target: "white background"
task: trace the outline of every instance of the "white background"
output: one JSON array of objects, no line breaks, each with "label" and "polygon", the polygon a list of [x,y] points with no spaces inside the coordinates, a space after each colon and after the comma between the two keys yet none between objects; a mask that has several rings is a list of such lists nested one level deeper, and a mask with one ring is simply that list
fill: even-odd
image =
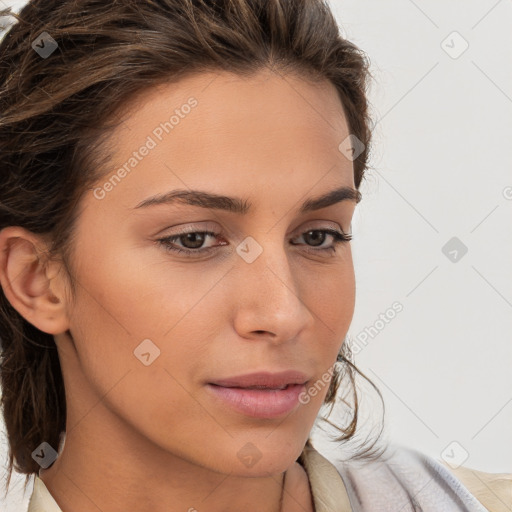
[{"label": "white background", "polygon": [[[331,0],[331,4],[345,35],[370,56],[374,79],[370,95],[375,126],[373,156],[352,226],[354,238],[352,246],[357,281],[356,308],[349,334],[360,349],[354,360],[384,394],[386,410],[385,439],[415,448],[439,460],[447,452],[468,467],[488,472],[512,472],[512,341],[512,165],[512,1],[428,1]],[[15,477],[7,501],[0,504],[10,512],[20,511],[22,479]],[[468,249],[455,263],[445,255],[442,248],[454,237]],[[323,454],[333,454],[336,446],[315,430],[314,444]],[[379,322],[380,315],[391,315],[393,302],[404,308],[387,322]],[[362,409],[370,416],[378,402],[368,402]],[[25,508],[32,488],[30,484],[23,501]],[[6,458],[5,437],[1,454]],[[382,410],[375,408],[375,422]]]},{"label": "white background", "polygon": [[[345,36],[366,51],[371,60],[374,82],[370,96],[376,122],[374,156],[352,227],[355,238],[352,243],[357,284],[356,310],[349,334],[356,339],[370,327],[377,327],[355,357],[356,364],[374,381],[385,397],[388,437],[439,459],[449,445],[467,467],[489,472],[512,472],[512,343],[511,339],[512,315],[512,65],[512,3],[505,1],[431,2],[395,1],[332,1]],[[454,264],[441,250],[453,236],[467,246],[468,252]],[[398,301],[404,308],[387,325],[376,321]],[[453,53],[463,48],[455,30],[467,41],[468,49],[455,59],[448,55],[444,48]],[[333,445],[316,443],[327,454]]]}]

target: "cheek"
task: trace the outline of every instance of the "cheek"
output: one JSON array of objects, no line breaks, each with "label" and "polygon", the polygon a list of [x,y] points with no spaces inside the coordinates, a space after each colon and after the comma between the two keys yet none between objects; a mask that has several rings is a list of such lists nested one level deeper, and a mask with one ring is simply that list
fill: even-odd
[{"label": "cheek", "polygon": [[315,318],[316,325],[315,332],[324,332],[338,347],[345,336],[353,317],[355,305],[355,275],[349,251],[347,257],[338,263],[329,268],[322,269],[303,278],[302,282],[304,302]]},{"label": "cheek", "polygon": [[322,404],[329,388],[333,366],[352,322],[355,305],[355,275],[350,252],[345,260],[330,272],[319,272],[313,282],[309,281],[309,290],[306,294],[307,306],[312,313],[315,319],[314,335],[310,349],[319,362],[319,371],[313,383],[312,393],[309,397],[310,403],[319,408]]},{"label": "cheek", "polygon": [[[229,266],[208,267],[208,271],[201,271],[202,265],[171,262],[154,253],[133,250],[113,257],[96,257],[89,260],[99,262],[82,267],[80,279],[84,286],[79,288],[75,322],[70,332],[77,337],[82,369],[107,406],[121,418],[157,444],[178,452],[178,446],[197,446],[199,459],[202,444],[197,442],[208,431],[208,437],[219,442],[216,453],[221,458],[233,440],[227,432],[231,418],[215,418],[198,384],[201,378],[211,373],[210,367],[215,358],[232,362],[236,355],[227,356],[213,343],[231,328],[232,315],[236,308],[237,287],[245,284],[223,279]],[[346,258],[335,264],[310,264],[294,269],[301,300],[311,312],[314,322],[309,333],[304,333],[304,358],[318,369],[317,382],[334,361],[353,315],[355,292],[354,272],[349,251],[345,251]],[[306,438],[328,389],[321,385],[307,405],[299,409],[295,418],[282,426],[271,439],[262,442],[279,444],[292,435]],[[147,366],[133,354],[144,339],[150,339],[157,348],[148,345],[151,363]],[[247,436],[254,430],[248,422]],[[235,431],[243,431],[237,421]],[[153,359],[152,350],[160,354]]]},{"label": "cheek", "polygon": [[[200,287],[191,286],[190,280],[177,273],[166,277],[153,278],[148,268],[135,272],[126,261],[118,267],[97,267],[83,282],[87,282],[87,292],[79,288],[71,332],[77,345],[80,368],[87,383],[110,411],[123,421],[159,445],[175,450],[177,441],[193,444],[194,437],[203,436],[205,431],[225,435],[225,431],[215,421],[198,399],[197,380],[209,363],[204,349],[207,342],[206,335],[215,336],[207,322],[217,317],[207,307],[208,301],[201,303],[200,299],[213,284],[208,278]],[[183,286],[186,291],[181,293],[176,287],[167,286],[166,281]],[[143,351],[137,349],[144,340],[152,340],[145,343]]]},{"label": "cheek", "polygon": [[[124,409],[123,415],[134,415],[131,420],[136,421],[137,411],[145,410],[145,415],[160,416],[164,425],[169,424],[169,410],[175,410],[173,417],[181,416],[195,405],[190,393],[198,378],[204,375],[210,361],[206,352],[210,340],[216,338],[216,326],[227,319],[219,313],[219,289],[215,285],[226,271],[204,272],[197,278],[198,266],[173,264],[160,258],[153,262],[145,253],[132,250],[113,258],[106,253],[87,260],[99,263],[82,264],[78,273],[77,300],[72,313],[71,332],[75,340],[82,371],[99,396],[117,397],[116,408]],[[198,409],[196,414],[200,414],[204,422],[204,409]],[[109,391],[115,384],[115,391]],[[151,362],[147,367],[144,362]]]}]

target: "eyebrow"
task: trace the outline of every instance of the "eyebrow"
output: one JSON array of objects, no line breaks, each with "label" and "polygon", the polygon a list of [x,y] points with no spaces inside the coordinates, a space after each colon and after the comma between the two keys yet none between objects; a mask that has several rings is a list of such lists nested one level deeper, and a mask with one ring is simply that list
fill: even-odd
[{"label": "eyebrow", "polygon": [[[248,200],[236,197],[230,197],[198,190],[182,190],[178,189],[167,193],[150,197],[142,201],[132,209],[144,208],[156,205],[167,204],[171,204],[177,202],[209,209],[222,210],[237,214],[247,214],[251,208],[251,204]],[[360,191],[349,186],[343,186],[317,197],[306,200],[300,207],[299,212],[301,214],[325,208],[343,201],[352,201],[359,203],[362,198]]]}]

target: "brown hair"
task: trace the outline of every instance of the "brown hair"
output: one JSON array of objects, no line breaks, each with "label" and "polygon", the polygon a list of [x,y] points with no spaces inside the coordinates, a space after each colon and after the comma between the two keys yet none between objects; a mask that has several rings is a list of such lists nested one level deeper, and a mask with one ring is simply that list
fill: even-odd
[{"label": "brown hair", "polygon": [[[34,233],[50,235],[51,244],[48,257],[59,257],[68,271],[78,202],[86,190],[105,173],[102,164],[108,156],[102,143],[107,132],[116,126],[113,113],[137,93],[158,83],[175,82],[190,74],[219,70],[250,75],[265,67],[296,73],[304,79],[329,80],[335,85],[351,132],[364,144],[364,149],[353,162],[355,186],[359,189],[368,161],[371,134],[366,93],[370,74],[368,59],[362,51],[342,36],[326,0],[129,0],[105,2],[90,0],[32,0],[18,15],[7,9],[0,11],[0,16],[13,15],[17,21],[7,32],[0,46],[0,227],[21,226]],[[38,330],[19,314],[0,290],[0,384],[3,391],[1,402],[9,445],[9,484],[13,468],[28,476],[38,473],[39,465],[30,455],[43,440],[55,447],[60,446],[66,425],[66,404],[60,363],[53,336]],[[378,390],[349,360],[349,347],[345,341],[338,357],[344,368],[336,366],[325,401],[333,408],[341,381],[348,377],[351,382],[353,414],[339,441],[354,437],[357,425],[358,401],[354,378],[357,371]],[[42,32],[47,32],[59,45],[46,59],[38,54],[32,44],[40,39]]]}]

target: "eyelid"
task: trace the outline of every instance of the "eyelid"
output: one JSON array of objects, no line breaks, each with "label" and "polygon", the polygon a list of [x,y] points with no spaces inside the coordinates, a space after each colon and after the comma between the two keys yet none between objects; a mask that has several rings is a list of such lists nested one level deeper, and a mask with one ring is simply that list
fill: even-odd
[{"label": "eyelid", "polygon": [[[174,236],[191,233],[200,232],[210,231],[215,232],[219,232],[219,236],[224,229],[213,225],[212,223],[207,221],[208,222],[198,225],[195,223],[191,223],[176,227],[169,227],[164,230],[164,234],[160,234],[157,236]],[[168,229],[173,231],[167,234],[167,232]]]},{"label": "eyelid", "polygon": [[299,236],[309,231],[314,230],[319,230],[332,229],[341,233],[345,235],[351,235],[352,229],[348,231],[344,230],[339,223],[332,221],[322,220],[318,221],[313,221],[313,223],[306,223],[304,227],[299,228],[299,233],[295,236]]},{"label": "eyelid", "polygon": [[[173,229],[173,232],[158,236],[174,236],[191,233],[208,231],[215,232],[219,236],[224,236],[234,238],[240,238],[241,242],[247,235],[242,233],[239,237],[235,237],[233,230],[227,230],[222,226],[220,227],[214,224],[210,221],[205,221],[202,225],[200,220],[198,223],[193,222],[176,228],[165,228],[168,229]],[[347,233],[337,222],[325,220],[315,220],[301,224],[301,227],[294,229],[292,233],[297,233],[292,236],[294,237],[299,236],[311,230],[320,230],[328,228],[332,228],[344,234],[350,234],[352,230],[351,228]]]}]

